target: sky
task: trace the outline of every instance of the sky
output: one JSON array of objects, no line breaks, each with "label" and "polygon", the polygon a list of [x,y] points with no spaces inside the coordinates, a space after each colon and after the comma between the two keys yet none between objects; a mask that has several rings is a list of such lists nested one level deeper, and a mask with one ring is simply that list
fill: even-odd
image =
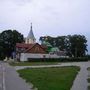
[{"label": "sky", "polygon": [[38,42],[39,37],[41,36],[45,36],[47,35],[55,37],[56,36],[68,35],[72,35],[76,34],[85,35],[88,41],[88,53],[90,53],[90,18],[90,0],[0,0],[0,32],[4,31],[5,30],[11,29],[13,30],[17,30],[21,33],[26,37],[28,34],[30,30],[30,24],[32,21],[33,27],[33,31]]}]

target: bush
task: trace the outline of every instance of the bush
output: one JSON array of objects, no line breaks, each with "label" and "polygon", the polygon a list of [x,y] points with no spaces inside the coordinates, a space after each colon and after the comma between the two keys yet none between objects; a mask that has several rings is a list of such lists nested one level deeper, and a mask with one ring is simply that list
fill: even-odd
[{"label": "bush", "polygon": [[75,57],[77,58],[73,57],[74,58],[71,57],[69,58],[34,58],[36,59],[32,58],[28,58],[28,61],[31,62],[76,62],[83,61],[81,62],[85,61],[88,61],[88,58],[86,57]]},{"label": "bush", "polygon": [[85,56],[89,59],[87,60],[90,60],[90,55]]}]

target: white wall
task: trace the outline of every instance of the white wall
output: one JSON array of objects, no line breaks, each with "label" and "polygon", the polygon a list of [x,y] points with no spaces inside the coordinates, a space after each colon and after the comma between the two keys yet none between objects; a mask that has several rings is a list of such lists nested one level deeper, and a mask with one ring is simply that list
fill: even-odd
[{"label": "white wall", "polygon": [[27,61],[29,57],[30,58],[59,58],[61,57],[55,54],[53,55],[47,54],[33,54],[29,53],[31,54],[27,53],[21,53],[20,61]]}]

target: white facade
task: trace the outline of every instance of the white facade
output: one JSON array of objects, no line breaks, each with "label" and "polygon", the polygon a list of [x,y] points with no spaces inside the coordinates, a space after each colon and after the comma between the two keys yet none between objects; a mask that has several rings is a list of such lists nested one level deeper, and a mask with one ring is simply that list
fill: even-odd
[{"label": "white facade", "polygon": [[26,39],[25,42],[27,44],[32,44],[36,43],[36,41],[32,39]]},{"label": "white facade", "polygon": [[20,60],[21,61],[28,61],[29,58],[59,58],[62,57],[55,54],[52,55],[48,54],[38,54],[26,53],[21,53]]}]

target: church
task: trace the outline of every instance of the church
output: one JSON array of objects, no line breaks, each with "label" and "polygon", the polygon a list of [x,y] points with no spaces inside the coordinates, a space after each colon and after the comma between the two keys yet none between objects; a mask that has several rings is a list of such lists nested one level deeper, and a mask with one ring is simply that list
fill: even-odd
[{"label": "church", "polygon": [[40,45],[39,43],[36,43],[36,39],[33,33],[32,27],[32,23],[31,26],[30,31],[28,35],[25,39],[25,42],[23,43],[16,43],[16,60],[19,61],[30,61],[28,60],[33,59],[37,58],[35,59],[42,58],[59,58],[63,56],[65,57],[66,56],[64,52],[59,50],[58,48],[54,47],[51,48],[49,52],[50,53],[47,53],[48,47],[47,43],[46,45],[44,44]]},{"label": "church", "polygon": [[46,46],[43,46],[38,43],[36,43],[36,41],[35,37],[33,33],[32,27],[32,23],[31,25],[31,28],[29,33],[27,37],[25,38],[25,42],[23,43],[16,43],[16,59],[19,61],[23,60],[24,61],[25,61],[29,58],[40,58],[40,55],[48,53],[46,51]]}]

